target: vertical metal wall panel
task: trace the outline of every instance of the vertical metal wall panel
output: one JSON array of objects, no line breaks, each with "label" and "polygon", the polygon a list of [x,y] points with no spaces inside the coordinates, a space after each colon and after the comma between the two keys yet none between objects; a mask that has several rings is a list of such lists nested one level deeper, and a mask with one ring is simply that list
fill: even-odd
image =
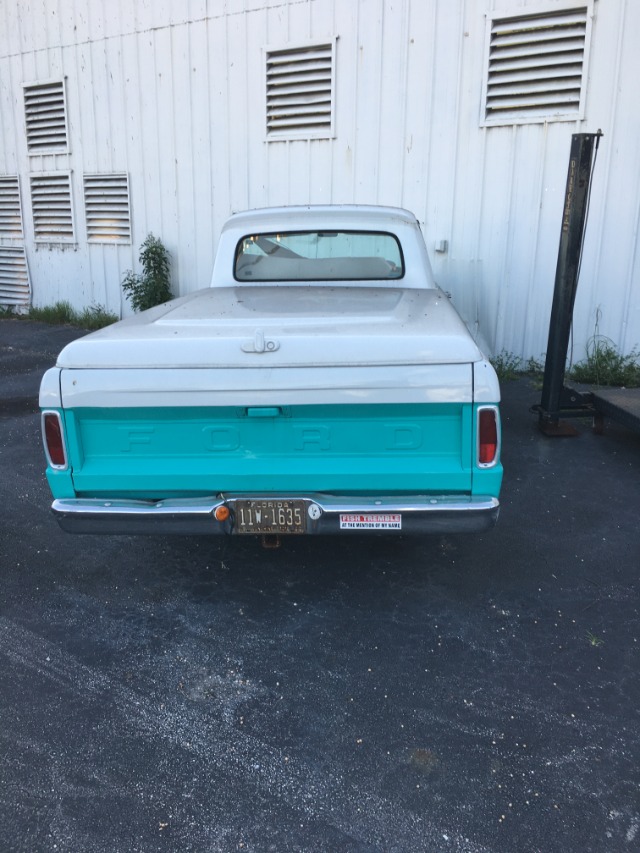
[{"label": "vertical metal wall panel", "polygon": [[[250,139],[250,124],[252,115],[258,108],[258,98],[261,94],[261,78],[253,93],[248,88],[246,44],[247,38],[247,14],[241,13],[228,15],[226,28],[228,61],[227,74],[228,82],[226,115],[228,130],[229,184],[231,209],[236,211],[250,205],[251,185],[254,178],[251,167],[250,146],[260,144],[263,134],[261,127],[256,129],[257,133]],[[253,101],[253,110],[249,110],[249,101]]]},{"label": "vertical metal wall panel", "polygon": [[[481,268],[476,229],[480,220],[481,189],[483,178],[483,148],[477,125],[477,113],[472,107],[478,96],[481,78],[473,71],[480,55],[472,51],[473,43],[468,34],[480,30],[484,21],[473,3],[459,3],[454,14],[446,14],[444,5],[440,1],[438,9],[433,75],[434,90],[431,109],[430,173],[427,229],[434,228],[434,241],[447,240],[448,248],[445,253],[434,253],[430,243],[437,280],[452,294],[456,306],[471,324],[482,326],[484,334],[488,336],[487,323],[494,319],[478,315],[478,272]],[[469,269],[464,278],[464,286],[460,286],[462,269]],[[442,118],[442,122],[433,120],[435,116]],[[475,138],[476,144],[469,144]]]},{"label": "vertical metal wall panel", "polygon": [[[405,37],[408,41],[405,75],[406,87],[403,100],[405,113],[403,132],[402,167],[400,185],[402,195],[400,199],[401,205],[413,211],[424,226],[426,218],[428,192],[425,179],[431,152],[431,136],[434,92],[434,61],[437,32],[438,8],[435,2],[421,5],[414,3],[408,3],[408,31]],[[440,235],[429,230],[430,241],[437,239]],[[433,244],[429,248],[433,256]]]},{"label": "vertical metal wall panel", "polygon": [[[276,140],[266,143],[264,125],[260,131],[262,142],[262,157],[261,162],[264,169],[263,196],[266,204],[289,204],[290,198],[292,153],[307,147],[301,140],[294,143],[287,140]],[[283,5],[279,7],[268,9],[260,29],[263,41],[261,46],[259,76],[261,93],[265,90],[265,47],[271,46],[289,45],[289,9]],[[262,109],[259,101],[254,99],[253,104],[262,117]],[[300,40],[306,39],[308,35],[306,26],[300,33]],[[306,175],[300,174],[300,181],[306,180]]]},{"label": "vertical metal wall panel", "polygon": [[[378,135],[381,112],[380,106],[381,20],[382,0],[372,0],[368,6],[359,1],[358,26],[355,43],[343,42],[344,66],[357,69],[357,87],[351,108],[354,122],[353,195],[366,203],[376,203],[376,192],[379,170],[379,146]],[[338,110],[344,112],[344,104]]]},{"label": "vertical metal wall panel", "polygon": [[[626,2],[616,15],[607,15],[601,4],[596,5],[596,28],[601,21],[608,47],[592,39],[592,71],[591,80],[593,104],[588,130],[600,127],[606,132],[601,144],[595,173],[583,271],[577,297],[574,327],[580,340],[594,333],[596,318],[600,316],[599,329],[627,351],[640,344],[640,278],[631,274],[638,243],[640,176],[637,153],[637,142],[640,131],[640,116],[636,87],[632,82],[640,78],[640,56],[632,33],[640,33],[640,4]],[[583,356],[582,342],[578,356]]]},{"label": "vertical metal wall panel", "polygon": [[[127,170],[127,165],[124,161],[127,148],[125,139],[126,125],[124,118],[124,101],[123,97],[127,84],[124,78],[121,47],[121,42],[118,36],[105,41],[105,49],[102,57],[106,74],[106,115],[111,121],[105,132],[100,146],[101,152],[100,156],[104,158],[101,162],[100,168],[109,171],[116,171]],[[119,120],[113,121],[116,116]]]},{"label": "vertical metal wall panel", "polygon": [[[188,209],[185,219],[191,232],[191,265],[188,281],[183,282],[184,289],[205,285],[209,280],[213,263],[213,203],[211,175],[217,161],[212,143],[209,88],[212,84],[208,52],[207,26],[201,26],[185,28],[188,38],[186,49],[191,60],[189,64],[191,79],[189,95],[191,116],[190,127],[185,129],[180,148],[179,163],[192,163],[186,192],[181,190],[181,204]],[[204,220],[208,228],[201,227]],[[179,169],[178,174],[182,175],[183,171]]]},{"label": "vertical metal wall panel", "polygon": [[241,29],[233,31],[233,41],[229,46],[230,56],[237,54],[240,67],[230,92],[229,112],[233,122],[238,108],[246,112],[244,148],[240,153],[245,156],[245,164],[237,160],[236,167],[240,172],[240,186],[245,188],[247,202],[244,206],[261,207],[270,203],[267,165],[268,149],[265,139],[266,116],[265,111],[263,51],[267,37],[267,13],[263,10],[236,16]]},{"label": "vertical metal wall panel", "polygon": [[[163,196],[163,178],[170,165],[166,159],[162,159],[161,150],[163,143],[161,136],[161,111],[167,107],[161,103],[157,86],[156,53],[157,35],[143,34],[135,37],[133,50],[137,53],[137,65],[136,69],[140,95],[137,106],[140,114],[138,143],[135,151],[136,169],[131,171],[133,184],[135,173],[142,177],[145,188],[145,207],[143,215],[147,231],[153,231],[166,239],[166,234],[163,230],[164,222],[174,198]],[[139,235],[136,219],[133,220],[134,235]]]},{"label": "vertical metal wall panel", "polygon": [[[221,69],[226,69],[231,61],[227,48],[226,29],[227,23],[225,17],[217,17],[209,20],[206,25],[208,69],[208,107],[210,119],[210,153],[208,170],[211,187],[212,207],[208,216],[206,211],[202,211],[206,224],[211,226],[209,235],[213,245],[225,218],[225,211],[231,212],[229,162],[230,140],[233,127],[229,114],[229,90],[227,73],[221,73]],[[204,278],[201,283],[203,285],[209,280]],[[200,229],[204,228],[201,220]],[[213,221],[209,218],[213,213]]]},{"label": "vertical metal wall panel", "polygon": [[400,205],[402,196],[400,179],[405,153],[404,138],[405,134],[404,123],[405,119],[404,106],[405,71],[407,60],[407,25],[408,3],[394,8],[383,2],[380,14],[380,31],[377,36],[379,46],[378,73],[380,90],[379,97],[379,120],[375,130],[379,165],[375,195],[376,199],[389,198],[391,204]]},{"label": "vertical metal wall panel", "polygon": [[[172,254],[174,279],[181,294],[208,284],[219,229],[229,213],[243,208],[284,203],[380,203],[409,207],[421,222],[438,282],[494,348],[539,357],[546,344],[570,138],[573,132],[604,130],[593,186],[590,217],[574,321],[574,358],[580,357],[600,315],[600,330],[627,351],[640,342],[640,202],[640,171],[636,151],[640,128],[634,81],[640,76],[640,57],[633,34],[640,32],[640,4],[632,0],[575,3],[571,0],[185,0],[125,4],[85,3],[80,0],[40,0],[25,16],[16,5],[2,4],[0,19],[0,174],[19,174],[25,188],[34,173],[71,173],[76,243],[65,251],[34,244],[30,194],[24,193],[24,238],[36,305],[68,298],[77,308],[97,301],[118,312],[122,302],[120,283],[125,269],[138,267],[138,248],[150,230],[162,238]],[[487,16],[551,13],[576,5],[587,6],[594,23],[586,65],[585,120],[482,127]],[[334,40],[334,139],[266,141],[264,97],[264,48]],[[132,245],[89,244],[83,215],[82,174],[129,173]],[[65,78],[70,153],[27,156],[22,84]],[[445,253],[433,250],[442,240],[448,244]]]}]

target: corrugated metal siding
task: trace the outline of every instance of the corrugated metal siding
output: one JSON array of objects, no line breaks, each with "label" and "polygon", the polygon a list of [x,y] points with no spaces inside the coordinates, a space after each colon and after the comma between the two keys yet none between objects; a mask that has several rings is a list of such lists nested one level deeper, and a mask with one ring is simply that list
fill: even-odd
[{"label": "corrugated metal siding", "polygon": [[[161,237],[172,254],[174,280],[180,293],[208,285],[219,228],[231,211],[279,203],[354,202],[400,205],[413,209],[423,226],[437,278],[469,321],[476,324],[494,349],[539,356],[545,348],[571,132],[603,130],[574,324],[575,357],[580,358],[600,312],[600,330],[627,351],[640,341],[640,254],[637,249],[640,214],[640,166],[636,152],[640,121],[635,89],[640,70],[635,34],[640,31],[640,4],[632,0],[601,2],[547,0],[177,0],[140,4],[85,3],[78,0],[43,0],[24,15],[16,5],[1,4],[0,17],[0,175],[19,175],[26,188],[33,174],[71,173],[76,250],[36,247],[30,198],[23,198],[26,248],[36,304],[68,299],[78,307],[98,301],[111,310],[131,310],[121,299],[120,284],[124,270],[137,266],[137,250],[149,231]],[[594,17],[586,68],[585,120],[483,127],[482,99],[487,57],[487,18],[536,14],[586,7]],[[336,37],[334,139],[266,140],[264,48],[332,43]],[[87,242],[82,174],[129,173],[132,245],[101,245]],[[65,79],[69,153],[28,156],[25,135],[23,84]],[[447,253],[433,253],[436,242],[448,241]]]}]

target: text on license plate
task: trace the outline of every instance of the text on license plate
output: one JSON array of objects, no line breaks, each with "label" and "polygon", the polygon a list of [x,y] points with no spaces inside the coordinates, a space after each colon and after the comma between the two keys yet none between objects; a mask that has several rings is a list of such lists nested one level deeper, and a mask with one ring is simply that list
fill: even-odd
[{"label": "text on license plate", "polygon": [[306,529],[306,512],[304,502],[293,500],[239,500],[235,502],[235,528],[238,533],[257,533],[261,534],[274,533],[304,533]]},{"label": "text on license plate", "polygon": [[340,515],[340,529],[378,529],[380,530],[387,529],[401,530],[401,514],[397,513],[387,514],[366,514],[351,513]]}]

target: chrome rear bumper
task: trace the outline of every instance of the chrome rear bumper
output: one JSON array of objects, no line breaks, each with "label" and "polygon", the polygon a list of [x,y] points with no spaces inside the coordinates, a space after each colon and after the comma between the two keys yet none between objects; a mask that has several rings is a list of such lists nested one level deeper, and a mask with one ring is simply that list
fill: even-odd
[{"label": "chrome rear bumper", "polygon": [[[120,499],[58,499],[53,502],[52,510],[62,528],[68,532],[97,534],[178,534],[201,535],[234,533],[234,508],[236,501],[249,499],[288,500],[302,501],[307,509],[306,534],[344,534],[376,531],[373,527],[342,527],[341,517],[359,515],[366,517],[388,515],[401,517],[401,528],[383,531],[394,533],[443,533],[482,532],[494,526],[499,513],[499,500],[489,496],[442,496],[422,495],[379,497],[339,496],[320,494],[259,494],[236,494],[192,499],[169,499],[156,502]],[[227,521],[217,521],[214,512],[224,505],[231,511]]]}]

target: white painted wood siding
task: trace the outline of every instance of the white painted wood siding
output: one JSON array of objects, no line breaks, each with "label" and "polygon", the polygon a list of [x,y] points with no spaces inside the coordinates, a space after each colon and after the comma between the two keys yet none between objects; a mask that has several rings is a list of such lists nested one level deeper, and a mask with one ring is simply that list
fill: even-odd
[{"label": "white painted wood siding", "polygon": [[[28,5],[0,3],[0,174],[21,176],[25,241],[35,305],[67,299],[77,308],[99,302],[115,312],[131,313],[119,290],[124,270],[138,266],[138,248],[150,230],[162,239],[172,255],[175,291],[182,294],[208,285],[219,230],[231,211],[276,204],[348,202],[399,205],[414,211],[423,227],[436,276],[467,320],[476,324],[495,352],[505,348],[523,356],[540,356],[546,345],[571,133],[603,129],[574,321],[574,359],[581,358],[599,315],[599,328],[626,352],[640,343],[640,159],[637,154],[640,122],[636,80],[640,79],[640,4],[635,0],[421,0],[169,0],[128,3],[99,0],[39,0]],[[482,127],[481,103],[485,75],[487,16],[532,14],[586,5],[593,25],[587,58],[584,120]],[[335,40],[333,139],[266,141],[264,50]],[[84,213],[83,174],[128,173],[131,209],[132,245],[89,244]],[[65,79],[69,153],[29,156],[26,145],[23,84]],[[36,245],[28,187],[31,174],[71,171],[75,243],[63,247]],[[447,252],[434,252],[439,241],[447,241]]]}]

